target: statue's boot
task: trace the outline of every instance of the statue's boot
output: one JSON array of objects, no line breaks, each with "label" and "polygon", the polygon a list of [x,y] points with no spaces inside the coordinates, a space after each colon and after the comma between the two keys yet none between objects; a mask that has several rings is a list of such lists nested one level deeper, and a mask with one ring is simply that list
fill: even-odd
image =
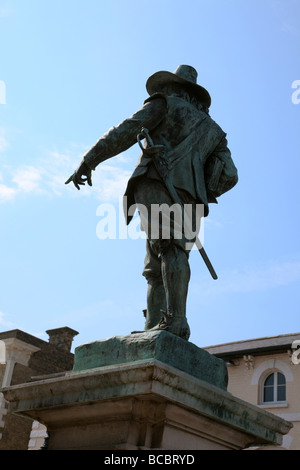
[{"label": "statue's boot", "polygon": [[166,300],[167,308],[159,322],[150,331],[163,330],[168,331],[188,341],[190,334],[190,329],[186,317],[186,303],[188,290],[188,286],[190,278],[190,270],[187,256],[185,252],[174,245],[170,244],[167,248],[161,252],[161,262],[162,276]]},{"label": "statue's boot", "polygon": [[146,320],[144,330],[140,330],[132,331],[132,333],[142,333],[150,330],[157,325],[160,321],[162,317],[162,310],[166,310],[166,297],[164,285],[162,277],[151,277],[149,276],[147,280],[148,281],[147,296],[147,309],[143,310],[144,316]]},{"label": "statue's boot", "polygon": [[162,311],[163,315],[159,323],[155,327],[150,330],[155,331],[162,330],[167,331],[186,340],[188,340],[190,336],[190,329],[186,317],[179,317],[168,311]]}]

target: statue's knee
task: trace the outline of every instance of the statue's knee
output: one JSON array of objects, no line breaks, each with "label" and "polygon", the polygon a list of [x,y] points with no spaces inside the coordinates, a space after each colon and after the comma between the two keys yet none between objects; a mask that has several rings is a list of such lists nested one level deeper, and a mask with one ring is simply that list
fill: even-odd
[{"label": "statue's knee", "polygon": [[176,256],[177,252],[177,249],[175,244],[174,244],[172,239],[164,239],[158,241],[158,248],[157,246],[158,256],[160,258],[162,258],[168,254],[171,254]]},{"label": "statue's knee", "polygon": [[160,272],[160,276],[156,276],[148,275],[147,277],[145,276],[149,287],[151,287],[154,289],[156,289],[160,287],[163,287],[163,281],[161,273]]},{"label": "statue's knee", "polygon": [[172,239],[168,240],[163,240],[160,242],[159,249],[159,253],[158,255],[160,259],[174,258],[179,260],[180,259],[184,259],[184,261],[188,261],[189,257],[189,253],[179,244],[177,243]]}]

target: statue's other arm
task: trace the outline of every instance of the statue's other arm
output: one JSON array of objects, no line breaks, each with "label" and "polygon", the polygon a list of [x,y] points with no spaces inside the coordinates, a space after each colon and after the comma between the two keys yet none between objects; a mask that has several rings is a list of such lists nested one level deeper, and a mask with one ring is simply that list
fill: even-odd
[{"label": "statue's other arm", "polygon": [[86,181],[92,187],[91,175],[91,171],[95,169],[98,164],[125,151],[137,142],[137,135],[143,126],[150,130],[154,129],[161,121],[164,117],[166,112],[166,102],[161,98],[157,98],[144,104],[143,107],[130,117],[126,119],[116,127],[112,128],[98,140],[96,144],[85,154],[79,167],[67,181],[66,185],[72,181],[77,189],[80,189],[79,185],[84,185]]},{"label": "statue's other arm", "polygon": [[[209,198],[209,202],[216,202],[216,198],[233,188],[238,183],[238,173],[231,156],[231,153],[228,147],[228,143],[225,135],[221,141],[210,156],[207,165],[210,174],[208,179],[205,181],[210,192]],[[211,187],[211,182],[213,183]]]}]

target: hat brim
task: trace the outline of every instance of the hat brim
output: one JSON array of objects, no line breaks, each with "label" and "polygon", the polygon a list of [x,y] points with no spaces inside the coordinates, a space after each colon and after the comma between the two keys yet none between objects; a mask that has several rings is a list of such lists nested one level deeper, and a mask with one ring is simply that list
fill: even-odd
[{"label": "hat brim", "polygon": [[182,85],[205,106],[209,108],[211,104],[211,98],[207,90],[203,87],[199,85],[186,80],[173,73],[165,71],[159,71],[149,77],[146,83],[146,88],[149,95],[161,91],[162,87],[170,83],[177,83]]}]

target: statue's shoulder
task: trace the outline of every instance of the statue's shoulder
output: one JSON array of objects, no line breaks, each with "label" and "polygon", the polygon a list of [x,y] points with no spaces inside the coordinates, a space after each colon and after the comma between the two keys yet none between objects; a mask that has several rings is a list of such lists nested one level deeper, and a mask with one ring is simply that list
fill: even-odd
[{"label": "statue's shoulder", "polygon": [[160,99],[160,100],[164,100],[164,101],[166,105],[168,104],[168,100],[166,95],[164,93],[160,92],[157,92],[153,94],[144,101],[144,105],[145,104],[149,102]]}]

